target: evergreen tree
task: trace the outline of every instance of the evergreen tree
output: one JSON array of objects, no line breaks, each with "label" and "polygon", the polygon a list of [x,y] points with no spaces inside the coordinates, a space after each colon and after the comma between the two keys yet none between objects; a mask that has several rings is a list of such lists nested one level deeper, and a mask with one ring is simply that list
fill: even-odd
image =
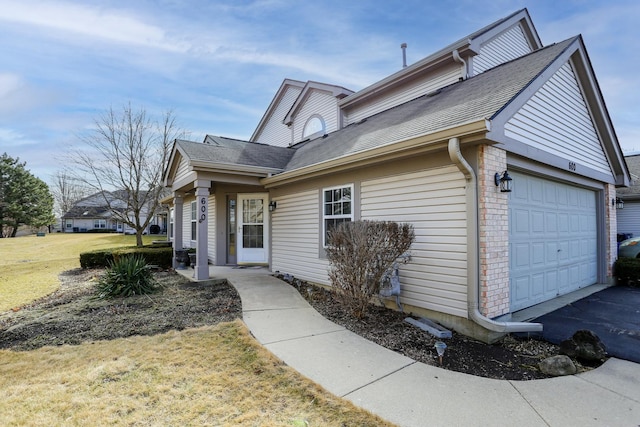
[{"label": "evergreen tree", "polygon": [[0,222],[1,228],[0,237],[15,237],[20,225],[25,225],[37,228],[50,225],[54,222],[53,209],[53,198],[46,183],[33,175],[26,168],[26,162],[20,162],[18,158],[14,159],[5,152],[0,158]]}]

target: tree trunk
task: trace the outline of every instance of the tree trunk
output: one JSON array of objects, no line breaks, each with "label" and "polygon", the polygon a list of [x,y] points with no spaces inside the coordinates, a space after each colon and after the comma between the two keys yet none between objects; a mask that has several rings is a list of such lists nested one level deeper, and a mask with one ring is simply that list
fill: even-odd
[{"label": "tree trunk", "polygon": [[136,246],[138,247],[142,247],[143,245],[142,234],[142,230],[136,230]]}]

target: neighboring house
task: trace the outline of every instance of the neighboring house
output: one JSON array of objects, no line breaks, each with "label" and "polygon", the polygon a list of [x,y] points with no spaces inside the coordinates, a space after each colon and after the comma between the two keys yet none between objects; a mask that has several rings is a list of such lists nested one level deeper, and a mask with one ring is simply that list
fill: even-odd
[{"label": "neighboring house", "polygon": [[[411,262],[401,267],[402,303],[414,313],[428,316],[464,333],[488,340],[502,332],[536,330],[540,326],[509,321],[511,313],[593,284],[610,282],[616,253],[616,211],[611,202],[616,196],[616,187],[629,185],[629,174],[581,35],[544,48],[525,8],[474,33],[356,93],[330,84],[284,80],[249,142],[208,135],[202,143],[176,140],[165,174],[165,183],[171,190],[171,235],[175,248],[198,247],[195,278],[208,278],[208,262],[215,265],[258,264],[319,284],[328,284],[328,264],[324,249],[327,230],[338,222],[360,220],[389,220],[414,224],[416,236]],[[499,180],[508,171],[514,191],[502,193]]]},{"label": "neighboring house", "polygon": [[[102,193],[96,193],[82,199],[75,204],[74,207],[62,216],[63,232],[93,232],[101,230],[127,234],[135,234],[135,229],[125,224],[114,216],[110,205],[123,211],[126,205],[122,200],[118,192],[107,193],[106,201]],[[159,233],[167,233],[167,211],[157,212],[144,233],[148,234],[152,225],[157,225],[159,228]],[[140,219],[145,220],[146,216]],[[154,231],[158,229],[154,226]]]},{"label": "neighboring house", "polygon": [[622,204],[618,203],[617,218],[617,230],[618,234],[630,234],[634,237],[640,237],[640,153],[635,153],[624,156],[631,175],[631,186],[627,188],[622,188],[617,191],[618,199],[622,201]]}]

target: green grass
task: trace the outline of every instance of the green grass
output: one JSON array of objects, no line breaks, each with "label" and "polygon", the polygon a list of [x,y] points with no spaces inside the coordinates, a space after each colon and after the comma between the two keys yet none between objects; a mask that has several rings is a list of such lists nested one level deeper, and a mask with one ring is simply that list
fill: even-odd
[{"label": "green grass", "polygon": [[[135,236],[114,234],[70,233],[48,234],[44,237],[30,236],[0,239],[0,311],[4,311],[21,306],[50,293],[56,290],[59,286],[58,276],[61,272],[79,267],[79,253],[97,249],[126,246],[135,246]],[[143,237],[143,243],[148,244],[163,237],[155,235]]]}]

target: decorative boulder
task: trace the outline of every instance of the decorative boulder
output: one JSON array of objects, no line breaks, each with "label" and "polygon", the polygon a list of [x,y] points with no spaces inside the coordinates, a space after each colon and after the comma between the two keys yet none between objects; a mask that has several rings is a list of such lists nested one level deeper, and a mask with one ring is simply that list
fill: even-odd
[{"label": "decorative boulder", "polygon": [[589,330],[579,330],[573,335],[571,339],[563,341],[560,345],[559,353],[587,362],[603,362],[607,355],[605,346],[596,334]]},{"label": "decorative boulder", "polygon": [[539,363],[539,367],[542,372],[547,375],[555,376],[559,376],[572,375],[576,373],[577,369],[572,360],[568,356],[564,355],[557,355],[546,358]]}]

